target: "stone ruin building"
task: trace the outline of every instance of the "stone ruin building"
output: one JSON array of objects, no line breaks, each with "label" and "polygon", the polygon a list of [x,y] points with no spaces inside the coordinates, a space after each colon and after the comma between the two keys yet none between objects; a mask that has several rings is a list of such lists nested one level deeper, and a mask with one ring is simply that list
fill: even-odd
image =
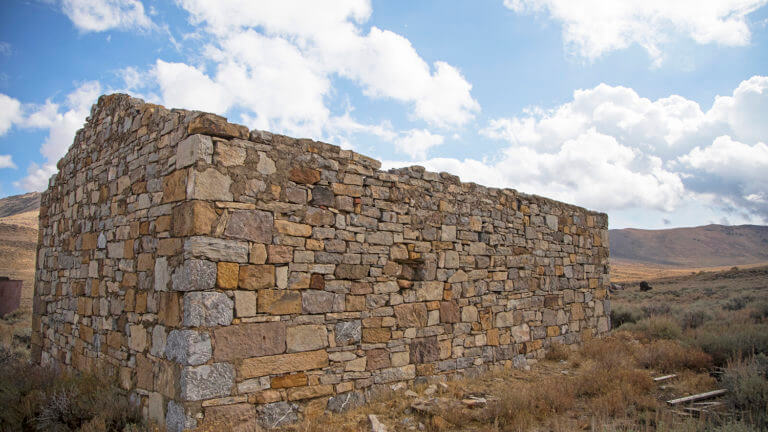
[{"label": "stone ruin building", "polygon": [[175,431],[234,418],[247,419],[267,428],[298,420],[309,407],[338,411],[361,404],[385,386],[525,364],[526,359],[541,358],[550,343],[575,344],[609,331],[607,215],[540,197],[462,182],[455,176],[412,167],[381,172],[379,161],[324,143],[253,131],[212,114],[164,108],[124,95],[101,96],[42,197],[34,299],[33,358],[44,364],[111,373],[140,406],[145,416]]}]

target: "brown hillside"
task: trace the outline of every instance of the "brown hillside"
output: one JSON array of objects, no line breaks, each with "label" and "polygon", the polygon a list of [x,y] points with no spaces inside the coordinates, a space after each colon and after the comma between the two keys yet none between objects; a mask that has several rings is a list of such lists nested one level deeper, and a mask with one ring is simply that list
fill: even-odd
[{"label": "brown hillside", "polygon": [[610,251],[612,260],[629,261],[679,267],[713,267],[751,264],[768,261],[768,226],[746,225],[736,226],[708,225],[699,227],[661,230],[648,230],[632,229],[610,230]]},{"label": "brown hillside", "polygon": [[38,235],[38,215],[40,199],[40,193],[34,192],[0,199],[0,242],[0,276],[5,276],[23,281],[21,308],[25,310],[31,310],[34,279],[36,247]]},{"label": "brown hillside", "polygon": [[40,206],[40,199],[41,195],[38,191],[25,194],[12,196],[0,199],[0,218],[4,218],[10,216],[22,213],[33,211],[37,212]]}]

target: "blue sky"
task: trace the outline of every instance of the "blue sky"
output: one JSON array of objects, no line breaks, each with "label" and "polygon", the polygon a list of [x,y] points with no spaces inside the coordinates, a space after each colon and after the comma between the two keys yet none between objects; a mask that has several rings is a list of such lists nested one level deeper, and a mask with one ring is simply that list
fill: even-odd
[{"label": "blue sky", "polygon": [[611,227],[663,228],[718,223],[768,224],[768,0],[629,1],[566,0],[404,1],[269,1],[43,0],[2,2],[0,6],[0,197],[43,188],[100,94],[122,91],[164,106],[217,112],[245,126],[334,143],[383,160],[385,168],[417,164],[432,170],[453,172],[465,180],[547,196],[609,213]]}]

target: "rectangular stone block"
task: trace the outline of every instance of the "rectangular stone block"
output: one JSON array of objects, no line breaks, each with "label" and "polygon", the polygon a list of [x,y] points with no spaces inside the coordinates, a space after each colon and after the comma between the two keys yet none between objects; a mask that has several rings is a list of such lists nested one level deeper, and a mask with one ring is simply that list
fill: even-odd
[{"label": "rectangular stone block", "polygon": [[328,346],[327,328],[323,325],[300,325],[287,328],[286,334],[287,352],[292,353],[297,352],[317,350]]},{"label": "rectangular stone block", "polygon": [[275,267],[272,265],[241,265],[239,271],[239,287],[243,289],[255,290],[260,289],[268,289],[275,288]]},{"label": "rectangular stone block", "polygon": [[324,349],[315,351],[250,358],[243,360],[238,370],[238,378],[252,378],[270,375],[312,370],[323,368],[329,365],[328,354]]},{"label": "rectangular stone block", "polygon": [[281,322],[267,322],[265,323],[255,323],[232,325],[214,330],[214,340],[215,344],[214,361],[235,361],[244,358],[279,354],[286,351],[286,331],[285,324]]},{"label": "rectangular stone block", "polygon": [[274,315],[300,314],[302,310],[302,304],[301,293],[291,290],[274,290],[262,289],[258,291],[258,311],[261,313],[266,313]]}]

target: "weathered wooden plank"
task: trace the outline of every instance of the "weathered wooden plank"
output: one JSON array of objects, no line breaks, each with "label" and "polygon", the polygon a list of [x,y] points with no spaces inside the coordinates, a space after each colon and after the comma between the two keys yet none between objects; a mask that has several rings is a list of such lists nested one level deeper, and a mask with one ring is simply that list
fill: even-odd
[{"label": "weathered wooden plank", "polygon": [[675,374],[669,374],[671,375],[667,375],[653,378],[654,381],[657,382],[661,382],[669,380],[677,377],[677,375]]},{"label": "weathered wooden plank", "polygon": [[708,392],[702,393],[680,398],[675,399],[667,401],[667,404],[674,405],[682,403],[695,401],[712,398],[727,393],[727,389],[721,389]]}]

